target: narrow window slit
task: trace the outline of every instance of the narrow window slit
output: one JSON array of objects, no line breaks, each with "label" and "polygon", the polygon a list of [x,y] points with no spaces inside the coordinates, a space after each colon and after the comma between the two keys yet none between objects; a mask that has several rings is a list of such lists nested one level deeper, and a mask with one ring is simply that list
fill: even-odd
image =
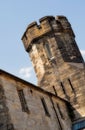
[{"label": "narrow window slit", "polygon": [[30,89],[30,92],[33,93],[33,91],[34,90]]},{"label": "narrow window slit", "polygon": [[61,81],[61,85],[63,92],[67,99],[69,99],[69,97],[66,92],[65,88],[62,82]]},{"label": "narrow window slit", "polygon": [[57,107],[60,115],[63,120],[64,118],[64,117],[61,111],[59,104],[57,104]]},{"label": "narrow window slit", "polygon": [[21,103],[22,111],[25,112],[29,113],[29,111],[26,100],[24,95],[23,90],[18,90],[18,92],[19,98]]},{"label": "narrow window slit", "polygon": [[61,122],[59,117],[59,113],[58,115],[56,108],[55,109],[55,105],[53,101],[52,97],[50,97],[50,100],[52,104],[53,108],[54,111],[57,119],[58,124],[59,124],[60,129],[58,130],[63,130],[62,127]]},{"label": "narrow window slit", "polygon": [[41,98],[41,101],[46,115],[50,117],[49,111],[48,110],[47,105],[44,98]]},{"label": "narrow window slit", "polygon": [[45,43],[44,45],[46,53],[48,58],[51,59],[52,58],[52,54],[48,43]]},{"label": "narrow window slit", "polygon": [[66,95],[66,93],[63,83],[61,81],[61,86],[64,94]]},{"label": "narrow window slit", "polygon": [[75,92],[75,91],[70,79],[68,79],[68,81],[70,85],[73,92]]},{"label": "narrow window slit", "polygon": [[57,96],[57,92],[55,86],[53,86],[53,90],[54,90],[56,96]]}]

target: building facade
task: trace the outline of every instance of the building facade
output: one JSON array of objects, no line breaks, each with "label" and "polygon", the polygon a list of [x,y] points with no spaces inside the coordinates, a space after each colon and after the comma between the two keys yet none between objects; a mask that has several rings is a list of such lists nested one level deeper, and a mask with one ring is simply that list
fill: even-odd
[{"label": "building facade", "polygon": [[29,25],[26,30],[22,37],[22,40],[26,50],[28,52],[34,67],[35,71],[38,81],[38,86],[36,86],[19,78],[4,71],[0,69],[0,130],[84,130],[85,128],[85,71],[85,64],[80,52],[77,46],[75,39],[75,35],[70,24],[68,20],[65,16],[59,16],[55,17],[51,16],[46,16],[39,20],[40,24],[38,26],[37,22],[34,22]]},{"label": "building facade", "polygon": [[55,94],[71,103],[72,107],[74,108],[74,112],[76,116],[75,118],[77,119],[85,116],[85,101],[84,97],[85,93],[85,64],[80,52],[77,46],[75,39],[75,35],[72,29],[71,25],[68,20],[65,16],[57,16],[56,18],[52,16],[47,16],[40,19],[40,25],[39,25],[35,22],[31,23],[27,28],[22,38],[22,40],[24,44],[26,50],[29,54],[35,70],[37,78],[38,78],[38,85],[45,90]]},{"label": "building facade", "polygon": [[69,103],[65,101],[59,97],[57,97],[54,95],[32,84],[18,78],[1,70],[0,71],[0,130],[67,130],[71,130],[71,121],[69,117],[70,111],[68,111],[68,108],[66,104],[68,104]]}]

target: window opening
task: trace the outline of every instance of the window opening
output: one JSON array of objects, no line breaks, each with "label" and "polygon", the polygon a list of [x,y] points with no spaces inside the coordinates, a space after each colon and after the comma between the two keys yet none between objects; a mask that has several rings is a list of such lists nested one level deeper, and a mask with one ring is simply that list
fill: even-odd
[{"label": "window opening", "polygon": [[70,79],[68,79],[68,81],[70,85],[73,92],[75,92],[75,91],[72,84]]},{"label": "window opening", "polygon": [[30,89],[30,92],[33,93],[33,91],[34,90]]},{"label": "window opening", "polygon": [[53,86],[53,90],[54,90],[56,97],[57,95],[57,94],[55,86]]},{"label": "window opening", "polygon": [[63,118],[64,120],[64,117],[61,111],[59,104],[57,104],[57,106],[59,113],[62,119]]},{"label": "window opening", "polygon": [[29,111],[26,100],[24,95],[23,90],[18,90],[18,93],[21,104],[23,113],[24,112],[29,112]]},{"label": "window opening", "polygon": [[46,115],[50,117],[49,111],[48,110],[47,105],[44,98],[41,98],[41,101]]},{"label": "window opening", "polygon": [[66,93],[63,83],[61,81],[61,86],[64,94],[66,95]]},{"label": "window opening", "polygon": [[55,114],[57,118],[58,123],[60,128],[59,130],[63,130],[62,127],[61,122],[56,110],[55,105],[53,101],[52,97],[50,97],[50,100],[52,104],[53,108],[55,112]]},{"label": "window opening", "polygon": [[45,50],[49,59],[53,58],[52,57],[52,54],[48,43],[44,43],[46,44],[43,46],[45,46]]},{"label": "window opening", "polygon": [[65,93],[66,98],[69,99],[68,95],[66,93],[65,87],[64,86],[62,82],[61,81],[61,85],[64,95]]}]

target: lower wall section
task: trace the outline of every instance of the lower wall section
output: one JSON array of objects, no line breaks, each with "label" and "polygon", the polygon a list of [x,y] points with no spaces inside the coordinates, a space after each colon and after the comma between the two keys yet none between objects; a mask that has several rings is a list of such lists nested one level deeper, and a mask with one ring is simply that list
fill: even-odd
[{"label": "lower wall section", "polygon": [[[6,80],[6,77],[3,77],[1,78],[4,91],[6,99],[6,105],[8,109],[10,118],[11,118],[11,123],[13,124],[13,128],[7,129],[9,130],[13,130],[14,127],[14,130],[71,130],[71,123],[70,119],[68,115],[67,109],[65,101],[64,101],[59,98],[54,96],[47,93],[41,89],[34,88],[32,85],[28,84],[26,84],[26,85],[21,82],[17,82],[14,80],[7,78]],[[0,129],[1,130],[8,130],[6,129]]]},{"label": "lower wall section", "polygon": [[[3,87],[0,83],[0,130],[14,130],[13,123],[12,125],[11,120],[9,114],[9,109],[7,107],[6,103],[6,99]],[[0,80],[0,82],[1,82],[1,81]]]}]

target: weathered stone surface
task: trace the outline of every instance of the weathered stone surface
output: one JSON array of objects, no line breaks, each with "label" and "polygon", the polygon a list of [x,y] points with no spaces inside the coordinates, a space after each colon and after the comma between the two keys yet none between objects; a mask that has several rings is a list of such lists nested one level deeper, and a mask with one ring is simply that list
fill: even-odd
[{"label": "weathered stone surface", "polygon": [[[26,30],[22,38],[26,51],[29,52],[38,80],[38,87],[21,79],[10,74],[0,69],[0,130],[73,130],[76,125],[76,123],[80,123],[79,128],[81,125],[82,121],[85,122],[85,64],[78,48],[75,41],[75,36],[71,27],[71,26],[66,17],[62,16],[59,16],[55,18],[52,16],[47,16],[40,19],[40,26],[35,22],[31,23]],[[85,127],[85,124],[82,125],[81,129]],[[72,126],[73,123],[73,128]]]},{"label": "weathered stone surface", "polygon": [[[70,24],[66,17],[62,16],[59,16],[55,18],[53,17],[46,17],[41,19],[40,25],[38,25],[37,30],[34,33],[32,38],[28,37],[29,33],[30,35],[30,30],[34,28],[33,26],[27,29],[23,36],[22,40],[25,45],[24,39],[26,35],[27,37],[26,42],[27,44],[26,49],[29,54],[35,70],[37,78],[38,78],[38,85],[47,91],[48,91],[55,94],[71,103],[71,104],[74,109],[75,116],[74,120],[76,120],[80,118],[85,117],[85,71],[85,64],[80,52],[78,48],[75,40],[75,36],[72,29]],[[52,29],[45,33],[45,28],[47,31],[48,25]],[[42,28],[42,27],[42,23],[45,23],[43,24],[44,32]],[[39,31],[42,30],[42,34],[40,33],[39,35]],[[38,28],[40,26],[41,28]],[[37,32],[38,29],[38,34]],[[37,37],[36,35],[37,33]]]},{"label": "weathered stone surface", "polygon": [[[8,106],[7,108],[6,104],[6,98],[3,86],[2,87],[2,83],[0,79],[0,130],[8,130],[9,125],[12,125],[11,122],[9,112]],[[9,129],[12,130],[14,129]],[[10,127],[11,127],[12,126],[10,126]]]},{"label": "weathered stone surface", "polygon": [[[3,87],[6,102],[5,104],[8,109],[10,118],[12,123],[13,123],[14,130],[28,130],[48,130],[62,130],[60,129],[67,130],[71,130],[71,121],[69,118],[67,110],[66,101],[63,100],[56,96],[45,91],[44,91],[38,87],[24,81],[24,82],[21,80],[17,78],[15,79],[12,75],[10,79],[10,75],[5,73],[6,72],[2,72],[1,76],[0,74],[0,79],[2,82],[2,89]],[[29,110],[29,113],[24,111],[22,111],[22,107],[18,93],[18,90],[23,90],[25,101],[26,99],[27,106]],[[46,105],[47,108],[46,108],[50,115],[46,114],[45,108],[44,108],[42,103],[41,98],[44,98]],[[6,120],[6,117],[5,119],[1,118],[3,119],[2,122]],[[58,109],[57,105],[58,103],[59,107]],[[4,130],[8,130],[8,129],[4,128],[6,129],[2,129]],[[0,127],[0,130],[3,128],[1,127]],[[11,130],[13,130],[13,129],[9,129]],[[60,112],[61,110],[61,114]],[[8,119],[8,116],[7,117]]]}]

